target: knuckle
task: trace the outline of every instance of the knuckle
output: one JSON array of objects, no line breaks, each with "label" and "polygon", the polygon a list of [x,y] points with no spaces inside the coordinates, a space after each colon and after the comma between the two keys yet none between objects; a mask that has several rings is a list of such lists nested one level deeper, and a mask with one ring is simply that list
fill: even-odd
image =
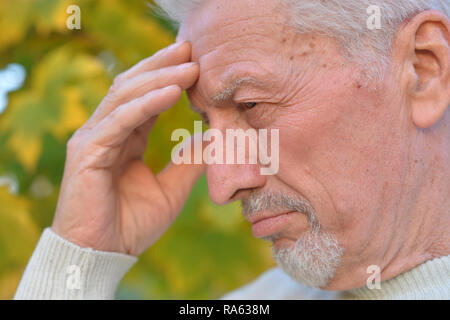
[{"label": "knuckle", "polygon": [[118,86],[113,84],[110,88],[107,95],[103,98],[101,105],[117,104],[120,100]]},{"label": "knuckle", "polygon": [[85,137],[88,133],[89,130],[85,129],[82,127],[77,130],[74,133],[69,139],[67,142],[66,146],[68,151],[72,152],[79,149],[85,139]]},{"label": "knuckle", "polygon": [[67,144],[66,146],[69,153],[70,151],[70,153],[78,149],[79,146],[81,141],[81,138],[77,131],[72,136],[67,142]]},{"label": "knuckle", "polygon": [[114,77],[112,85],[115,86],[113,85],[117,85],[124,81],[124,75],[125,74],[122,73],[118,74],[118,75]]},{"label": "knuckle", "polygon": [[113,83],[110,88],[107,96],[112,97],[116,97],[118,93],[121,86],[119,83]]},{"label": "knuckle", "polygon": [[126,95],[126,88],[124,91],[124,83],[119,81],[114,81],[111,85],[109,89],[107,94],[104,99],[108,103],[119,103],[125,98],[124,95]]},{"label": "knuckle", "polygon": [[123,110],[123,106],[119,106],[110,113],[108,117],[108,121],[112,123],[119,128],[120,132],[121,131],[129,129],[124,125],[123,121],[120,120],[122,111]]}]

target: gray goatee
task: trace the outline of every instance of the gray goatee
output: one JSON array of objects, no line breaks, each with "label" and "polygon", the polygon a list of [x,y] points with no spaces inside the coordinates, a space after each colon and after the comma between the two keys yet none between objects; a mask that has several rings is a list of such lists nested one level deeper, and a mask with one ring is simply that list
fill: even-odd
[{"label": "gray goatee", "polygon": [[[302,197],[283,194],[270,191],[253,191],[247,199],[242,200],[242,207],[244,216],[249,217],[261,211],[266,210],[279,212],[288,210],[298,212],[306,215],[310,225],[309,229],[297,239],[293,247],[283,248],[277,249],[272,246],[272,253],[279,267],[285,271],[288,275],[296,281],[306,286],[320,288],[325,287],[334,276],[337,269],[340,263],[344,250],[338,243],[336,236],[323,230],[317,219],[315,211],[311,203]],[[279,238],[279,234],[274,234],[262,239],[268,241],[273,241]]]}]

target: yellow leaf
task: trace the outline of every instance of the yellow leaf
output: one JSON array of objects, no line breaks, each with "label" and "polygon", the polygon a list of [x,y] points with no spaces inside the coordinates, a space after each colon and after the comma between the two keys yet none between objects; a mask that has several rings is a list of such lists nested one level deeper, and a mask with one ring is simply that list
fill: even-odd
[{"label": "yellow leaf", "polygon": [[64,33],[70,32],[66,25],[66,22],[70,14],[67,13],[67,9],[69,6],[74,4],[73,1],[69,0],[64,0],[57,4],[57,8],[54,11],[52,16],[53,28],[59,32]]},{"label": "yellow leaf", "polygon": [[40,152],[41,154],[42,144],[41,137],[37,136],[30,136],[23,133],[19,131],[15,131],[7,142],[10,147],[15,153],[19,161],[24,167],[28,172],[30,172],[35,169]]},{"label": "yellow leaf", "polygon": [[65,139],[68,132],[74,131],[80,127],[86,122],[88,118],[88,114],[83,106],[81,102],[81,93],[79,89],[75,87],[68,87],[63,92],[64,101],[63,106],[64,106],[61,110],[62,113],[61,118],[58,122],[51,124],[49,130],[60,140]]},{"label": "yellow leaf", "polygon": [[22,0],[17,0],[15,1],[0,1],[0,48],[3,49],[20,42],[25,37],[27,29],[31,23],[30,18],[32,13],[30,3],[30,1]]},{"label": "yellow leaf", "polygon": [[0,246],[1,250],[0,271],[0,299],[7,299],[12,298],[28,260],[30,257],[40,236],[40,230],[29,215],[31,204],[26,198],[10,194],[7,187],[0,187]]},{"label": "yellow leaf", "polygon": [[0,300],[3,300],[12,299],[16,291],[22,275],[22,270],[18,270],[14,271],[8,272],[3,272],[0,276]]}]

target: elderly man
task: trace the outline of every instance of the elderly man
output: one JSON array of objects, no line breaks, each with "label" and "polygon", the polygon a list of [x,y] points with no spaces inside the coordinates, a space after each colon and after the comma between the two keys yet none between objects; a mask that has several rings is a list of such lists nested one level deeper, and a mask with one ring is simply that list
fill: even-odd
[{"label": "elderly man", "polygon": [[[252,283],[229,294],[223,298],[326,299],[368,298],[391,299],[450,299],[450,112],[450,37],[449,4],[447,0],[333,0],[327,1],[285,0],[158,0],[158,4],[180,25],[176,44],[155,54],[117,77],[110,91],[89,120],[70,139],[61,191],[52,227],[45,230],[23,276],[15,298],[113,298],[117,284],[141,253],[154,243],[176,218],[196,180],[206,170],[210,197],[217,205],[242,200],[243,215],[251,222],[254,236],[273,242],[273,254],[279,267],[268,271]],[[156,176],[141,161],[148,135],[159,114],[174,104],[180,97],[182,90],[186,90],[192,105],[214,129],[279,129],[279,170],[274,175],[261,175],[258,164],[170,164]],[[66,269],[71,266],[81,266],[81,281],[75,291],[68,283]]]}]

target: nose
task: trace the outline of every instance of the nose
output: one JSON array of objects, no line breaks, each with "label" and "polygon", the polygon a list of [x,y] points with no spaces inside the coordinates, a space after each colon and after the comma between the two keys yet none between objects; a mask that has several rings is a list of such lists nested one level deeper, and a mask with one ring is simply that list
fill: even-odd
[{"label": "nose", "polygon": [[208,185],[209,195],[212,202],[218,205],[222,205],[245,198],[251,190],[263,187],[266,182],[266,176],[260,175],[260,168],[258,165],[248,164],[212,164],[207,166],[206,174]]},{"label": "nose", "polygon": [[[257,135],[256,130],[252,139],[245,137],[245,130],[255,130],[248,127],[244,124],[235,122],[225,116],[214,118],[214,130],[221,131],[223,156],[221,163],[215,163],[207,165],[206,172],[209,194],[211,201],[218,205],[222,205],[245,198],[253,189],[262,188],[266,182],[267,176],[261,174],[261,168],[258,159],[255,161],[250,161],[251,155],[258,152],[254,148],[258,142],[254,140]],[[243,157],[245,161],[238,160],[237,153],[245,153]],[[249,143],[251,139],[253,144]]]},{"label": "nose", "polygon": [[[259,156],[255,161],[255,154],[258,155],[258,133],[246,123],[237,111],[232,108],[227,108],[215,109],[210,109],[209,115],[210,123],[210,129],[214,130],[222,140],[221,146],[222,152],[222,161],[219,163],[211,163],[206,165],[206,176],[208,185],[209,195],[212,202],[218,205],[224,205],[245,198],[254,189],[261,188],[266,184],[267,176],[261,173],[261,167],[259,163]],[[243,155],[244,161],[241,160]]]}]

